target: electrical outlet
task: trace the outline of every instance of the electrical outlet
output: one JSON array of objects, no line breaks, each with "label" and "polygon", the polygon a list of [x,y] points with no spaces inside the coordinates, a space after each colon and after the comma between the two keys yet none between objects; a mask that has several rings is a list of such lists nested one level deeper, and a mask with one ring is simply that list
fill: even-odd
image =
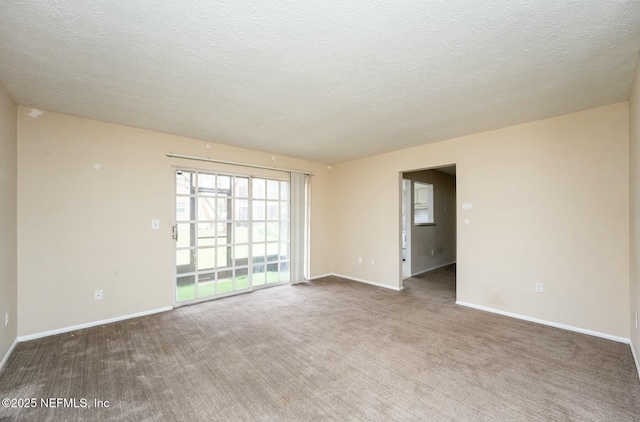
[{"label": "electrical outlet", "polygon": [[[9,315],[7,312],[5,315],[5,327],[7,327],[9,322]],[[636,325],[637,327],[637,323],[636,321]],[[637,317],[636,320],[637,322]]]},{"label": "electrical outlet", "polygon": [[535,291],[538,293],[543,293],[543,283],[541,282],[536,282],[535,285]]},{"label": "electrical outlet", "polygon": [[94,300],[98,301],[102,300],[103,296],[103,294],[102,290],[95,290],[94,295]]},{"label": "electrical outlet", "polygon": [[358,263],[362,263],[362,257],[358,257],[357,260]]},{"label": "electrical outlet", "polygon": [[151,229],[155,230],[159,230],[160,226],[160,220],[158,219],[152,219],[151,222]]},{"label": "electrical outlet", "polygon": [[374,266],[376,264],[376,260],[373,258],[371,258],[371,262],[370,260],[372,266]]}]

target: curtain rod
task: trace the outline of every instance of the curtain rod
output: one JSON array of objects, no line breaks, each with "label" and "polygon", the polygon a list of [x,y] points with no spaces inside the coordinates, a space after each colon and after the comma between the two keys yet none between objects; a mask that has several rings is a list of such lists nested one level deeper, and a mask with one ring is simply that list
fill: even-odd
[{"label": "curtain rod", "polygon": [[201,157],[185,155],[170,153],[166,153],[166,157],[180,158],[200,161],[204,161],[232,165],[236,165],[240,166],[256,168],[272,170],[289,172],[294,173],[300,173],[308,175],[314,175],[313,172],[297,170],[259,165],[236,162],[223,160],[214,159],[205,157]]}]

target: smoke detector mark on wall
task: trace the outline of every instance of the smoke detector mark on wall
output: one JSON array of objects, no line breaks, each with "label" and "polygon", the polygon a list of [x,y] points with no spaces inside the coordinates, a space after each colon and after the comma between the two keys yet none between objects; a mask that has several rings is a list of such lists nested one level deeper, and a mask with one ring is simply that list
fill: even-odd
[{"label": "smoke detector mark on wall", "polygon": [[29,111],[28,116],[35,118],[37,118],[44,113],[39,110],[34,108],[32,108],[30,112]]}]

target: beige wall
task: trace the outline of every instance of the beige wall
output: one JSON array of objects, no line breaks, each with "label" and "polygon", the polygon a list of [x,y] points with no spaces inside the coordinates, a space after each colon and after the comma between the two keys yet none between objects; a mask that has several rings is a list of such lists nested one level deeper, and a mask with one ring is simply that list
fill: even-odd
[{"label": "beige wall", "polygon": [[[401,172],[450,164],[457,164],[457,263],[457,300],[468,303],[625,338],[629,337],[629,213],[628,106],[626,102],[572,114],[353,161],[334,166],[333,233],[334,272],[396,288],[400,281],[400,218]],[[534,291],[534,282],[544,282],[545,292],[541,294]],[[462,203],[470,203],[473,209],[461,210]],[[357,256],[367,257],[358,265]],[[371,266],[369,258],[376,258],[376,264]]]},{"label": "beige wall", "polygon": [[411,230],[411,274],[415,275],[456,261],[456,183],[455,176],[432,170],[404,173],[403,178],[415,181],[428,183],[433,185],[434,208],[434,215],[435,225],[412,225],[412,213],[409,219],[409,226]]},{"label": "beige wall", "polygon": [[[630,293],[630,324],[631,328],[630,333],[631,341],[636,357],[640,359],[640,332],[635,326],[636,315],[640,313],[640,64],[636,69],[630,100],[630,221]],[[640,367],[637,368],[640,374]]]},{"label": "beige wall", "polygon": [[[247,169],[165,157],[167,152],[317,172],[312,181],[311,273],[317,275],[331,273],[330,245],[326,227],[330,227],[331,173],[325,165],[279,156],[273,161],[270,154],[213,144],[202,141],[48,112],[36,118],[27,115],[31,109],[20,107],[18,111],[18,187],[20,194],[18,199],[19,335],[23,336],[170,306],[172,302],[172,268],[174,244],[171,237],[172,191],[172,165],[228,170],[243,173]],[[151,218],[160,218],[161,230],[150,229]],[[95,289],[103,289],[104,300],[97,302],[93,297]]]},{"label": "beige wall", "polygon": [[[17,336],[17,179],[17,141],[16,106],[6,90],[0,84],[0,225],[0,361],[1,363]],[[5,314],[9,314],[9,325],[5,327]]]}]

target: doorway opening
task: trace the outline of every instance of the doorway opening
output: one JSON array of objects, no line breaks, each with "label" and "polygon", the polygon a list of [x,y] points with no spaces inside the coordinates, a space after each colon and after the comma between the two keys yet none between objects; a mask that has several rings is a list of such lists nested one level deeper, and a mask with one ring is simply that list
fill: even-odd
[{"label": "doorway opening", "polygon": [[430,279],[428,273],[437,270],[451,272],[455,275],[455,268],[457,260],[456,166],[454,164],[438,167],[407,171],[401,173],[402,192],[401,197],[401,263],[402,272],[400,286],[404,287],[406,279]]}]

